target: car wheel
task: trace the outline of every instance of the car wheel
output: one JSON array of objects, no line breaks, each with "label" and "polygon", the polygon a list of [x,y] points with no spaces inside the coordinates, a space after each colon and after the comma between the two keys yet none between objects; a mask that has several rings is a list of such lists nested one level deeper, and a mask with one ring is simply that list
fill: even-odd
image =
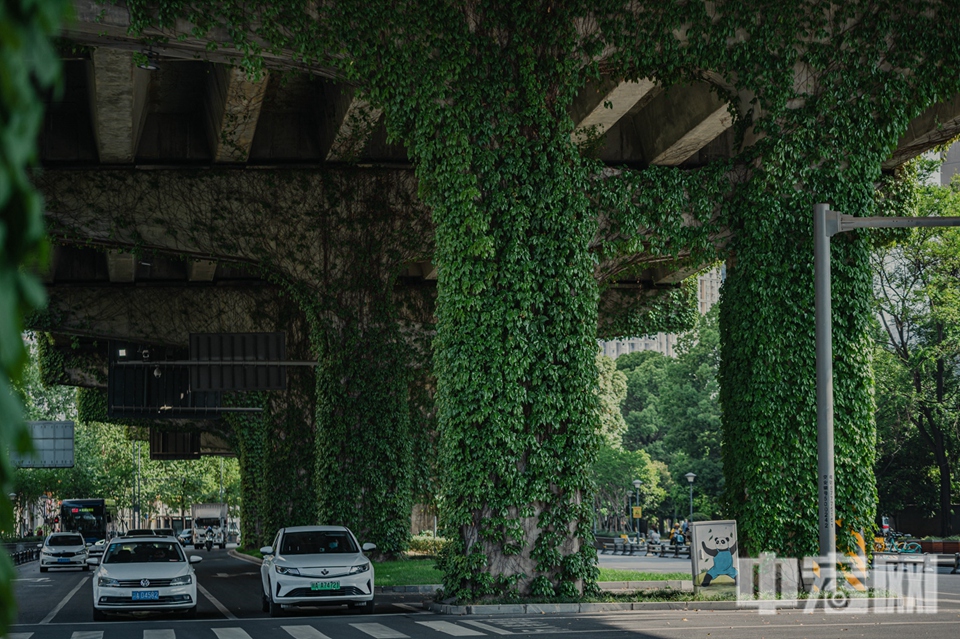
[{"label": "car wheel", "polygon": [[186,619],[196,619],[197,615],[197,605],[194,606],[184,611],[183,616]]},{"label": "car wheel", "polygon": [[94,621],[106,621],[107,617],[105,613],[94,607],[93,610],[92,617]]},{"label": "car wheel", "polygon": [[360,610],[361,614],[373,614],[375,607],[375,599],[371,598],[369,601],[363,602],[358,603],[357,605]]},{"label": "car wheel", "polygon": [[269,602],[269,613],[271,617],[278,617],[282,616],[283,612],[281,604],[276,603],[271,599]]},{"label": "car wheel", "polygon": [[268,597],[265,593],[262,593],[261,598],[261,604],[262,612],[270,612],[270,601]]},{"label": "car wheel", "polygon": [[40,572],[43,573],[47,572],[48,570],[48,568],[43,566],[40,566]]},{"label": "car wheel", "polygon": [[221,549],[225,549],[226,548],[226,544],[219,544],[219,548]]},{"label": "car wheel", "polygon": [[88,571],[90,570],[90,566],[89,565],[86,565],[82,566],[82,568],[83,571]]}]

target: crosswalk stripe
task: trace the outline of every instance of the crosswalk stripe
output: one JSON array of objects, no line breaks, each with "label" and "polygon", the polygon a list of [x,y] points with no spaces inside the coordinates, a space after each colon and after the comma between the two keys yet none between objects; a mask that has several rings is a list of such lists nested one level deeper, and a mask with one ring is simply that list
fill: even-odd
[{"label": "crosswalk stripe", "polygon": [[481,622],[469,620],[464,620],[463,623],[500,635],[507,635],[514,634],[513,632],[492,626]]},{"label": "crosswalk stripe", "polygon": [[28,632],[26,633],[12,633],[7,635],[7,639],[29,639],[33,636],[34,632]]},{"label": "crosswalk stripe", "polygon": [[229,627],[227,628],[212,628],[212,629],[219,639],[251,639],[249,634],[241,628]]},{"label": "crosswalk stripe", "polygon": [[71,639],[102,639],[103,635],[103,631],[76,631],[72,633]]},{"label": "crosswalk stripe", "polygon": [[300,625],[298,626],[282,626],[282,629],[286,631],[294,639],[330,639],[330,638],[312,626],[306,625]]},{"label": "crosswalk stripe", "polygon": [[485,636],[484,633],[446,621],[419,621],[418,624],[452,636]]},{"label": "crosswalk stripe", "polygon": [[175,631],[172,629],[145,629],[143,632],[143,639],[175,639]]},{"label": "crosswalk stripe", "polygon": [[409,639],[407,635],[378,623],[363,623],[361,624],[348,624],[356,629],[376,639]]}]

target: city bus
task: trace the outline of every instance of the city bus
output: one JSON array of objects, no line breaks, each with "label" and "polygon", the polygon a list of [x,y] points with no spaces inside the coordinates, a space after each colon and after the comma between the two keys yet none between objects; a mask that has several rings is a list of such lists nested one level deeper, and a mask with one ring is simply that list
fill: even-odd
[{"label": "city bus", "polygon": [[60,512],[60,531],[65,532],[76,532],[81,534],[87,543],[94,543],[99,540],[107,538],[108,530],[113,531],[113,500],[97,499],[66,499],[61,501]]}]

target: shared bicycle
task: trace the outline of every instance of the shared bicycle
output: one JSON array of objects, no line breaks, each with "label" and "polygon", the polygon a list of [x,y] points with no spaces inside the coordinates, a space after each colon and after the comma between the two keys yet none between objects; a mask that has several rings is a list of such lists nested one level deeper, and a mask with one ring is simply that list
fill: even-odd
[{"label": "shared bicycle", "polygon": [[907,537],[904,533],[890,532],[885,537],[879,536],[874,537],[874,541],[873,548],[875,552],[914,553],[920,554],[922,551],[920,544],[914,541],[909,541],[903,538]]}]

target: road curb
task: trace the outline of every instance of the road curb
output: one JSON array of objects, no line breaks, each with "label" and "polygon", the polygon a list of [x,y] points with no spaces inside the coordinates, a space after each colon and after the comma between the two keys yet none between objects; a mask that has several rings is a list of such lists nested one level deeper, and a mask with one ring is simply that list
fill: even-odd
[{"label": "road curb", "polygon": [[535,615],[565,613],[594,613],[636,611],[667,611],[704,612],[742,610],[768,611],[798,609],[831,610],[835,612],[847,612],[873,610],[892,611],[904,607],[910,608],[912,603],[897,598],[848,599],[841,608],[836,608],[830,602],[819,600],[752,601],[748,602],[725,601],[661,602],[585,603],[553,604],[478,605],[459,606],[435,603],[425,604],[425,608],[437,614],[458,616],[473,615]]}]

